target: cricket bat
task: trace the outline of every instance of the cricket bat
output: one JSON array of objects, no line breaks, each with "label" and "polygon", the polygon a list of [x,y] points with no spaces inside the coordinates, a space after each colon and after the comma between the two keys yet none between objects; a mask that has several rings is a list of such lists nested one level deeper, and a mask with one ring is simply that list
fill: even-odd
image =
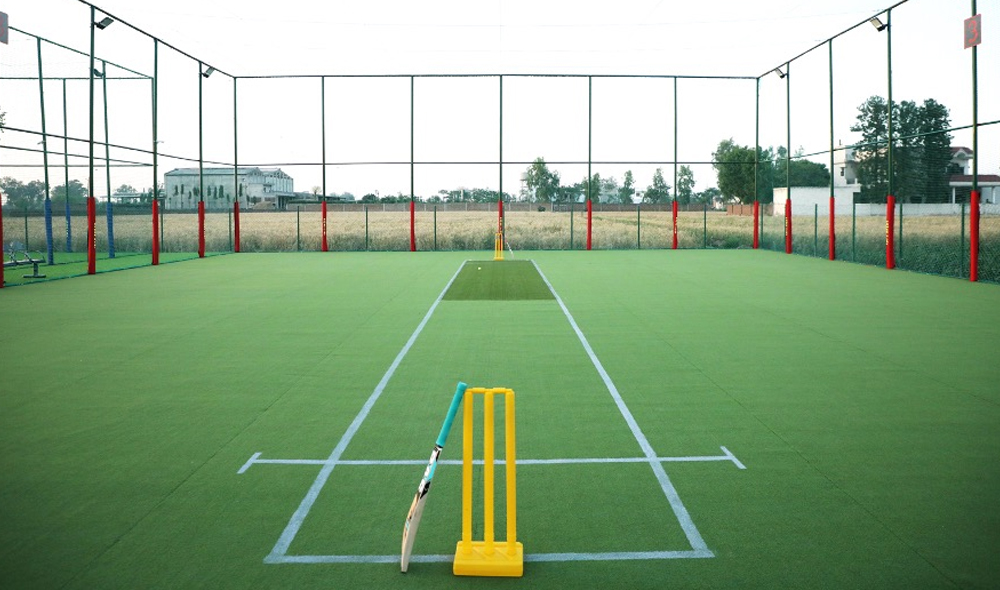
[{"label": "cricket bat", "polygon": [[439,457],[445,444],[454,419],[461,404],[467,386],[464,382],[459,382],[441,430],[437,439],[426,468],[406,518],[402,535],[401,572],[407,572],[415,538],[434,473],[436,469]]}]

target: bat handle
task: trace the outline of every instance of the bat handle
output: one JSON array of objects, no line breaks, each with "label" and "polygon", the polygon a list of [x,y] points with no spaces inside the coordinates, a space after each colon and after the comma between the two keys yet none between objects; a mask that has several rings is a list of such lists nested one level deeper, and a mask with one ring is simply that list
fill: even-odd
[{"label": "bat handle", "polygon": [[467,388],[467,384],[463,382],[459,382],[455,393],[436,443],[438,446],[443,448],[448,437],[449,432],[462,400],[465,392]]}]

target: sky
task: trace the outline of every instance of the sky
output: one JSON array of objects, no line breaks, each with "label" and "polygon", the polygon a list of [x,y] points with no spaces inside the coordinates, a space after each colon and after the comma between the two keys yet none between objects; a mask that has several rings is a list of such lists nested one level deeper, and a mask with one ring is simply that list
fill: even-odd
[{"label": "sky", "polygon": [[[695,80],[686,76],[759,77],[831,37],[886,10],[889,0],[705,0],[553,1],[373,0],[362,2],[183,0],[156,2],[104,0],[99,9],[166,42],[158,49],[160,170],[192,165],[198,154],[198,71],[211,65],[219,72],[201,80],[205,160],[230,163],[234,157],[233,76],[309,75],[313,76],[402,75],[407,77],[240,79],[237,83],[238,158],[241,164],[279,165],[294,177],[297,191],[323,185],[323,130],[326,125],[326,192],[410,194],[427,197],[442,189],[483,187],[517,194],[525,163],[537,157],[564,162],[632,162],[592,165],[592,171],[621,180],[626,169],[633,170],[641,190],[659,166],[672,186],[674,160],[693,168],[698,191],[716,185],[710,155],[720,140],[731,137],[745,146],[754,143],[756,79]],[[934,99],[951,108],[953,126],[971,124],[970,53],[962,48],[962,20],[970,15],[969,3],[953,0],[912,0],[892,11],[894,100]],[[786,98],[791,95],[792,147],[811,154],[830,148],[830,70],[826,44],[792,63],[788,79],[769,74],[760,79],[760,145],[787,144]],[[835,144],[858,140],[849,130],[861,101],[886,91],[886,34],[866,24],[833,41]],[[89,6],[74,0],[2,0],[11,26],[86,52],[89,46]],[[149,149],[152,144],[151,84],[108,65],[109,142]],[[119,21],[96,35],[97,56],[147,75],[153,68],[153,42]],[[997,0],[979,1],[986,34],[980,53],[980,122],[1000,119],[999,50],[989,43],[990,23],[1000,21]],[[8,112],[7,126],[40,130],[38,82],[0,79],[0,108]],[[11,46],[0,46],[0,78],[37,75],[36,45],[31,38],[12,34]],[[86,81],[67,81],[66,126],[71,137],[88,137]],[[87,61],[46,43],[42,59],[47,77],[87,75]],[[1000,170],[1000,130],[997,124],[980,132],[981,174]],[[45,82],[45,110],[50,133],[63,133],[62,82]],[[10,165],[41,162],[40,154],[0,150],[0,175],[37,174],[37,169]],[[111,184],[151,185],[149,169],[114,168]],[[584,179],[587,164],[552,164],[567,183]],[[38,137],[7,132],[0,143],[36,149]],[[677,76],[677,147],[674,151],[674,78],[614,78],[623,75]],[[112,158],[148,163],[149,155],[112,148]],[[103,138],[102,88],[98,86],[97,138]],[[954,132],[953,145],[971,145],[971,133]],[[86,154],[86,144],[70,141],[70,153]],[[452,78],[414,76],[469,74],[488,77]],[[95,183],[95,194],[108,190],[103,178]],[[584,77],[533,78],[524,74]],[[410,152],[417,164],[411,179]],[[74,178],[87,171],[73,167]],[[827,164],[828,154],[813,158]]]}]

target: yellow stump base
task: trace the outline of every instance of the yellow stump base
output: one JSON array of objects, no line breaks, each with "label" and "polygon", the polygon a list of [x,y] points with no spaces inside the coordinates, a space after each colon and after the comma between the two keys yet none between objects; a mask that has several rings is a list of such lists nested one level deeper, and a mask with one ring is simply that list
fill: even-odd
[{"label": "yellow stump base", "polygon": [[472,541],[472,551],[468,553],[463,551],[463,544],[460,540],[457,545],[453,569],[454,575],[469,576],[512,577],[521,577],[523,573],[524,551],[521,542],[515,543],[515,551],[513,555],[508,554],[508,544],[504,542],[495,542],[493,551],[491,555],[487,555],[485,541]]},{"label": "yellow stump base", "polygon": [[495,238],[495,252],[494,261],[504,261],[503,239],[503,235],[501,232],[497,232]]}]

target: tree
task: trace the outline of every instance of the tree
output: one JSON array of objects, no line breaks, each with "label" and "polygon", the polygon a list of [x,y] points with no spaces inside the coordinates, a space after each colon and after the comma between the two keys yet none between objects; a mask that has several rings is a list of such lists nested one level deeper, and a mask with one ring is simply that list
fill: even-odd
[{"label": "tree", "polygon": [[919,186],[919,202],[936,201],[947,201],[949,193],[949,179],[948,170],[951,160],[951,135],[943,130],[948,129],[951,123],[948,108],[933,99],[926,99],[923,104],[920,120],[916,128],[923,140],[921,153],[921,163],[926,173]]},{"label": "tree", "polygon": [[933,99],[927,99],[920,105],[910,101],[891,104],[893,120],[893,155],[891,170],[888,159],[888,119],[890,107],[885,99],[879,96],[872,96],[859,106],[856,122],[850,130],[861,133],[863,141],[854,147],[863,199],[870,202],[882,201],[889,193],[889,181],[891,177],[893,195],[903,202],[924,202],[929,199],[943,199],[947,193],[951,135],[946,131],[950,125],[949,110]]},{"label": "tree", "polygon": [[52,191],[52,198],[53,202],[65,203],[68,195],[70,204],[80,204],[84,203],[88,195],[87,189],[79,180],[70,180],[67,192],[67,185],[58,185]]},{"label": "tree", "polygon": [[643,196],[643,203],[664,203],[670,201],[670,186],[665,182],[661,168],[657,168],[654,173],[651,186],[648,186]]},{"label": "tree", "polygon": [[692,201],[695,202],[706,203],[711,204],[714,200],[723,196],[722,192],[717,187],[711,187],[703,191],[697,193],[692,197]]},{"label": "tree", "polygon": [[123,184],[114,190],[114,195],[129,195],[139,193],[135,188],[128,184]]},{"label": "tree", "polygon": [[362,197],[361,202],[364,203],[374,203],[378,201],[378,197],[372,193],[368,193]]},{"label": "tree", "polygon": [[634,187],[635,183],[633,174],[631,170],[626,170],[622,186],[618,190],[618,199],[620,203],[626,204],[630,204],[634,202],[634,196],[636,192]]},{"label": "tree", "polygon": [[542,157],[537,157],[524,174],[525,190],[522,196],[525,200],[536,202],[548,202],[557,201],[560,196],[560,175],[556,172],[550,171]]},{"label": "tree", "polygon": [[718,187],[724,197],[746,203],[753,202],[756,193],[755,188],[756,179],[754,162],[755,158],[754,150],[750,147],[738,145],[730,138],[720,142],[716,150],[713,154],[713,167],[717,172]]},{"label": "tree", "polygon": [[694,179],[693,172],[688,165],[682,165],[679,170],[678,174],[677,199],[679,203],[685,204],[691,202],[693,195],[693,190],[696,183]]},{"label": "tree", "polygon": [[45,195],[45,186],[44,182],[35,180],[27,183],[23,183],[11,177],[5,177],[0,180],[0,189],[7,197],[6,205],[12,208],[28,208],[33,209],[38,208],[44,203]]}]

